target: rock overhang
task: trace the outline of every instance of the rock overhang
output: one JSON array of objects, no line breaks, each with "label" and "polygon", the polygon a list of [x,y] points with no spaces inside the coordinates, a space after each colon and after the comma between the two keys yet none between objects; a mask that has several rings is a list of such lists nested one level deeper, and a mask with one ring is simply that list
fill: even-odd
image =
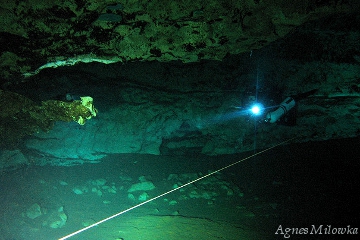
[{"label": "rock overhang", "polygon": [[185,63],[203,60],[222,60],[225,56],[237,54],[261,48],[278,39],[283,37],[296,27],[308,21],[322,18],[334,14],[356,12],[359,6],[358,1],[321,1],[316,3],[307,1],[294,1],[290,2],[279,0],[269,2],[248,0],[240,1],[227,1],[215,0],[205,4],[201,0],[189,1],[127,1],[120,3],[104,0],[100,1],[36,1],[31,3],[10,1],[2,5],[1,11],[3,23],[0,28],[2,41],[0,66],[3,78],[11,81],[20,74],[27,74],[33,72],[40,67],[52,62],[83,58],[90,55],[99,60],[110,60],[123,62],[134,61],[168,61],[179,60]]}]

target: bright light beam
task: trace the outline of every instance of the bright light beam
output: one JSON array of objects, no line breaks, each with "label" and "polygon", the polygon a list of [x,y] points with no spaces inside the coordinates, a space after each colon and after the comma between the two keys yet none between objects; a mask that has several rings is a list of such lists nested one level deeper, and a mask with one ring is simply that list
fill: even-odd
[{"label": "bright light beam", "polygon": [[250,110],[253,115],[257,116],[262,114],[263,110],[263,108],[261,104],[257,103],[253,105]]}]

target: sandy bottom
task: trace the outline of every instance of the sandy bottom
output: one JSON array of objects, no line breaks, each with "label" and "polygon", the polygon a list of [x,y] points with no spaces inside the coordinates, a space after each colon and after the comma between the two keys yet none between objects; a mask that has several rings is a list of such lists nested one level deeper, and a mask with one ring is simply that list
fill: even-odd
[{"label": "sandy bottom", "polygon": [[[358,221],[358,202],[355,196],[358,192],[359,156],[357,150],[352,151],[355,157],[348,156],[344,161],[343,156],[350,151],[337,143],[327,143],[326,148],[315,144],[281,147],[225,170],[220,173],[190,185],[131,210],[112,219],[69,238],[93,240],[184,239],[284,239],[283,235],[274,235],[278,227],[309,227],[313,224],[331,225],[335,227],[355,226]],[[174,181],[179,185],[187,182],[179,176],[201,176],[241,159],[248,154],[216,157],[193,156],[189,157],[173,157],[126,154],[108,156],[101,163],[80,165],[71,167],[47,166],[31,166],[0,174],[0,240],[43,240],[58,239],[140,203],[138,198],[141,193],[146,192],[149,198],[153,198],[174,188]],[[130,198],[127,190],[135,183],[140,182],[139,178],[152,182],[157,188],[147,191],[133,192],[135,200]],[[31,218],[33,210],[29,210],[34,204],[39,207],[38,216]],[[50,227],[55,222],[60,220],[65,214],[67,219],[57,227]],[[94,184],[100,179],[107,181],[98,185]],[[73,189],[82,190],[80,195]],[[346,146],[353,149],[347,141]],[[179,177],[171,179],[170,175]]]},{"label": "sandy bottom", "polygon": [[[138,178],[142,176],[155,184],[156,188],[147,192],[151,198],[173,189],[174,180],[167,180],[170,174],[195,176],[213,170],[217,165],[221,165],[231,161],[231,157],[222,159],[208,158],[201,159],[196,158],[145,156],[139,155],[115,155],[106,159],[101,163],[70,167],[33,166],[1,174],[1,197],[2,201],[0,230],[5,239],[57,239],[142,202],[129,199],[127,190],[133,184],[139,182]],[[259,227],[254,211],[257,205],[258,210],[265,209],[273,211],[266,219],[274,217],[274,209],[268,204],[258,200],[254,193],[248,192],[244,187],[250,187],[249,183],[239,186],[232,182],[237,176],[228,171],[229,178],[224,174],[219,174],[209,182],[205,179],[199,182],[145,204],[108,221],[76,235],[69,239],[206,239],[239,239],[239,235],[244,239],[254,239],[265,231],[267,226]],[[60,228],[52,228],[48,226],[54,221],[59,220],[57,210],[62,207],[67,217],[66,224]],[[98,179],[105,179],[108,186],[115,186],[117,193],[112,193],[95,186],[91,182]],[[28,217],[27,213],[33,204],[40,206],[41,215],[33,219]],[[200,193],[217,192],[218,196],[206,197],[189,197],[190,192],[195,190]],[[237,190],[229,196],[225,190],[212,188],[221,188],[222,184],[227,184]],[[92,187],[103,191],[101,196],[92,191]],[[72,190],[76,188],[83,190],[83,194],[77,194]],[[210,184],[215,181],[221,182],[220,185]],[[140,194],[134,192],[136,198]]]}]

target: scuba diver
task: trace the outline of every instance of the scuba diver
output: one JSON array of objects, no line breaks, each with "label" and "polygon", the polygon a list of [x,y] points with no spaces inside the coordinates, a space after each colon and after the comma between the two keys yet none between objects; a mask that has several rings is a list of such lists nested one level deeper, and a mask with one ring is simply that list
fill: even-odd
[{"label": "scuba diver", "polygon": [[296,123],[296,119],[297,107],[298,101],[299,101],[309,96],[314,94],[319,89],[313,89],[313,90],[288,97],[281,103],[279,105],[274,111],[268,112],[263,120],[266,123],[278,123],[284,125],[290,126],[294,126]]}]

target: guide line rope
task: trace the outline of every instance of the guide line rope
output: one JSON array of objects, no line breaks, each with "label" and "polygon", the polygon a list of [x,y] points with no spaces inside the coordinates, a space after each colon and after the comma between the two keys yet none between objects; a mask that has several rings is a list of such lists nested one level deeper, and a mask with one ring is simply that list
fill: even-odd
[{"label": "guide line rope", "polygon": [[74,236],[89,229],[99,225],[116,217],[132,210],[146,204],[155,200],[171,193],[203,179],[213,175],[217,173],[233,166],[244,161],[254,157],[270,150],[288,142],[289,142],[298,137],[294,137],[294,138],[289,139],[261,151],[253,154],[245,158],[239,160],[219,169],[209,173],[203,176],[189,182],[173,189],[163,193],[157,196],[147,200],[115,214],[99,221],[92,224],[88,226],[78,230],[72,233],[58,239],[59,240],[64,240]]}]

